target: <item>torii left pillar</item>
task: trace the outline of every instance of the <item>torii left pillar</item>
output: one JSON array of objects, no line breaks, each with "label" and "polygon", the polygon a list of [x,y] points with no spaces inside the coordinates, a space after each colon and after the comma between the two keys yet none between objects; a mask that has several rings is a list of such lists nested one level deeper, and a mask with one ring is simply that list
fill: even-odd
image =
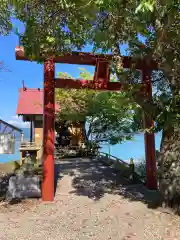
[{"label": "torii left pillar", "polygon": [[53,59],[52,60],[51,58],[44,62],[44,91],[43,112],[43,177],[44,175],[42,186],[42,200],[45,201],[53,201],[54,199],[54,134],[55,112],[55,82],[54,78],[55,66]]}]

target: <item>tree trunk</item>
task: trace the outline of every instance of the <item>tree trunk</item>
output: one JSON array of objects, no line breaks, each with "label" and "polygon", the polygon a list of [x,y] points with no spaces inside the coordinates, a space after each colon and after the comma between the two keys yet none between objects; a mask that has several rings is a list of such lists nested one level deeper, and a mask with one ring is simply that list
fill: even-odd
[{"label": "tree trunk", "polygon": [[82,122],[82,135],[85,142],[88,142],[88,136],[86,132],[86,121]]},{"label": "tree trunk", "polygon": [[163,133],[160,152],[158,160],[159,164],[159,188],[164,198],[165,207],[166,206],[173,207],[174,209],[180,213],[180,159],[180,130],[179,128],[176,128],[172,129],[164,130]]}]

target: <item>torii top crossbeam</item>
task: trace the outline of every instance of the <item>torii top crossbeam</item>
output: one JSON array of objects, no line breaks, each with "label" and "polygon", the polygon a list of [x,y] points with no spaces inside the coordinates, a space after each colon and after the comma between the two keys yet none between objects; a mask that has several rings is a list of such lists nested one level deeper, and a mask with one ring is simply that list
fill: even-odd
[{"label": "torii top crossbeam", "polygon": [[[86,52],[73,52],[71,53],[66,53],[60,56],[54,55],[54,62],[57,63],[74,64],[78,64],[95,66],[98,60],[109,62],[111,62],[114,55],[110,54],[94,54]],[[129,68],[134,64],[135,64],[135,68],[140,70],[144,68],[144,66],[147,65],[147,61],[148,63],[148,68],[153,69],[157,69],[158,67],[156,62],[152,60],[145,59],[141,58],[134,58],[126,56],[122,56],[122,62],[123,68]],[[25,54],[24,48],[21,46],[17,46],[15,50],[16,56],[16,60],[20,60],[31,61]],[[35,61],[40,60],[45,60],[45,58],[41,57],[40,57],[36,59],[32,59]]]}]

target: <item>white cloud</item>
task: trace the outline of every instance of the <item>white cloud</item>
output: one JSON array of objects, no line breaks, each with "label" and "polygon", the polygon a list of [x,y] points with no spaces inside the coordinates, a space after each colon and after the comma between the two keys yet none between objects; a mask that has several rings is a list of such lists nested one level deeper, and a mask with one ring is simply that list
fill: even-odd
[{"label": "white cloud", "polygon": [[10,124],[16,126],[20,128],[29,128],[30,126],[28,122],[24,122],[22,121],[22,117],[18,117],[17,115],[13,116],[12,116],[10,120],[7,122]]}]

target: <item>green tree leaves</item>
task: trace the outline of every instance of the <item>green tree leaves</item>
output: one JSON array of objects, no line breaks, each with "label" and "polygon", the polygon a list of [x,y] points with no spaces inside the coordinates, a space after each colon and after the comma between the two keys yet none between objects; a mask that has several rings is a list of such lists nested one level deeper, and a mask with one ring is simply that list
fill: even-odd
[{"label": "green tree leaves", "polygon": [[150,11],[153,12],[155,4],[155,0],[143,0],[139,1],[141,2],[137,8],[136,7],[135,13],[141,12],[145,13],[144,12]]},{"label": "green tree leaves", "polygon": [[11,10],[8,4],[8,0],[1,0],[0,5],[0,35],[7,35],[10,31],[12,28],[12,24],[10,20],[11,14]]}]

